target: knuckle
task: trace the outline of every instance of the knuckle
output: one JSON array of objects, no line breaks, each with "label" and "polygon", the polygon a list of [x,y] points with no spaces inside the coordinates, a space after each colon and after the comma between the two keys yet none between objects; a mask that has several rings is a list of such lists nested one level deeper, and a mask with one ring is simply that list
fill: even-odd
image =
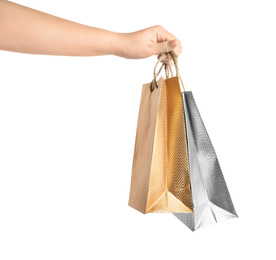
[{"label": "knuckle", "polygon": [[168,43],[167,42],[163,42],[161,45],[161,52],[166,52],[168,48],[166,47],[168,47]]},{"label": "knuckle", "polygon": [[163,27],[159,24],[154,26],[156,27],[154,28],[159,29],[163,29]]}]

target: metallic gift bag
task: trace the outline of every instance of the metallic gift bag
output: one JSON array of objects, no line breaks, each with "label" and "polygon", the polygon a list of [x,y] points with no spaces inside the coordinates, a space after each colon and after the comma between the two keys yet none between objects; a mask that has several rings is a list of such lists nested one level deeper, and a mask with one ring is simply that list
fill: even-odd
[{"label": "metallic gift bag", "polygon": [[192,214],[174,213],[174,215],[193,231],[211,224],[237,217],[237,214],[235,210],[228,190],[223,176],[217,156],[203,122],[191,91],[184,91],[182,93],[187,136],[187,141],[189,160],[189,164],[193,202],[194,208],[194,213]]},{"label": "metallic gift bag", "polygon": [[156,82],[156,76],[161,72],[162,66],[157,75],[155,72],[157,63],[154,70],[154,79],[151,83],[143,84],[138,120],[134,152],[129,200],[129,206],[143,213],[178,212],[193,212],[192,198],[191,196],[189,171],[187,147],[183,104],[181,91],[177,82],[177,78],[170,78],[165,80],[163,76]]}]

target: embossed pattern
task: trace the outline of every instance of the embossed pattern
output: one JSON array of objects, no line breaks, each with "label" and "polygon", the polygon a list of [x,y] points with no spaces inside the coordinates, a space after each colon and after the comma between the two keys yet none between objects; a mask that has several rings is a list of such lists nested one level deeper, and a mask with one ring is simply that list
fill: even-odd
[{"label": "embossed pattern", "polygon": [[218,159],[197,107],[193,95],[191,91],[186,91],[182,93],[186,126],[190,174],[192,195],[194,207],[194,213],[190,214],[184,213],[173,213],[177,218],[193,231],[211,224],[237,217],[237,214],[235,210],[228,190],[219,164]]},{"label": "embossed pattern", "polygon": [[[158,104],[159,94],[161,88],[156,88],[151,92],[149,83],[142,85],[142,91],[139,112],[137,126],[135,145],[133,159],[132,171],[132,175],[130,189],[129,200],[128,205],[145,214],[147,202],[149,181],[152,156],[156,121]],[[157,84],[161,86],[161,77]]]},{"label": "embossed pattern", "polygon": [[[184,111],[179,83],[176,77],[165,80],[162,76],[158,82],[158,87],[151,93],[148,85],[143,85],[140,109],[139,113],[135,145],[130,193],[129,206],[130,206],[144,213],[177,212],[193,212],[193,207],[190,186],[189,168],[184,115]],[[152,107],[148,104],[154,104]]]},{"label": "embossed pattern", "polygon": [[193,212],[192,200],[191,196],[188,159],[185,127],[184,112],[181,93],[179,83],[177,77],[173,77],[165,80],[165,84],[161,86],[160,92],[158,109],[157,113],[156,128],[151,169],[149,189],[146,213],[155,212],[155,213],[176,212]]}]

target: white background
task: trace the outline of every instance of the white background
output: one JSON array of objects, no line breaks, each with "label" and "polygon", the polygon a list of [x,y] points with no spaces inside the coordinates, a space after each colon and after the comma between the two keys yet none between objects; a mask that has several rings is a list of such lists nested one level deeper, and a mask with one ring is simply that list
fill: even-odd
[{"label": "white background", "polygon": [[135,138],[142,84],[151,82],[156,56],[141,60],[129,60],[113,56],[91,57],[70,57],[24,54],[0,51],[0,260],[19,259],[60,259],[213,259],[275,259],[275,206],[275,131],[276,46],[275,33],[276,19],[274,1],[152,1],[101,0],[55,1],[22,0],[16,2],[72,21],[119,32],[131,32],[159,24],[178,37],[182,41],[183,51],[179,58],[180,71],[187,90],[192,90],[203,119],[217,153],[230,192],[239,217],[225,222],[192,232],[171,214],[142,214],[128,206],[128,199]]}]

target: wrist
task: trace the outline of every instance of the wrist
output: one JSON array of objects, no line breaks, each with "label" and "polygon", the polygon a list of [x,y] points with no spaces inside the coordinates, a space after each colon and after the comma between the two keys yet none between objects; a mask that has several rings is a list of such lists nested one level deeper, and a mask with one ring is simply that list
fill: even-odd
[{"label": "wrist", "polygon": [[113,34],[112,39],[110,43],[111,49],[111,54],[117,56],[122,57],[126,56],[124,54],[126,50],[127,34],[128,33],[122,33],[112,32]]},{"label": "wrist", "polygon": [[90,27],[89,37],[88,42],[89,47],[91,56],[102,55],[113,55],[117,56],[124,57],[124,53],[126,52],[127,42],[127,37],[128,33],[120,33],[111,31],[104,29],[94,27]]}]

